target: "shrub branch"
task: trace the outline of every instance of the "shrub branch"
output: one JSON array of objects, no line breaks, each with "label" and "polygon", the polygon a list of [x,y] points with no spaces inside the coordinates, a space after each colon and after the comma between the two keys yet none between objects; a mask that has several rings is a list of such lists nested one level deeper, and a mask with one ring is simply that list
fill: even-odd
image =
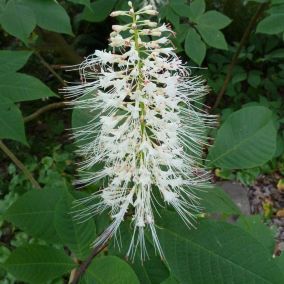
[{"label": "shrub branch", "polygon": [[241,51],[247,42],[251,33],[263,11],[266,6],[267,3],[263,3],[258,6],[258,7],[254,15],[251,19],[242,37],[238,47],[235,53],[232,58],[231,62],[228,68],[227,74],[222,87],[220,91],[212,108],[212,109],[216,109],[219,105],[224,95],[232,76],[233,70],[236,64]]}]

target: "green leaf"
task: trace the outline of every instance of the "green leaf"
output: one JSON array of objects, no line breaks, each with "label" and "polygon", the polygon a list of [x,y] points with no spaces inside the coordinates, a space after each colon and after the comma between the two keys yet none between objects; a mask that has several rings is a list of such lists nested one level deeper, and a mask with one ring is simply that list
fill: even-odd
[{"label": "green leaf", "polygon": [[232,113],[218,131],[214,144],[209,153],[208,157],[210,166],[214,165],[226,169],[238,169],[251,168],[262,165],[273,157],[276,147],[276,131],[273,120],[272,113],[268,108],[260,106],[251,106]]},{"label": "green leaf", "polygon": [[12,101],[5,97],[3,97],[0,101],[0,139],[10,139],[18,141],[26,145],[27,145],[27,142],[25,134],[24,120],[23,120],[21,112],[19,109]]},{"label": "green leaf", "polygon": [[261,76],[260,78],[261,72],[257,70],[253,70],[249,72],[248,77],[248,81],[249,85],[250,85],[255,88],[256,88],[260,85],[261,81]]},{"label": "green leaf", "polygon": [[0,73],[9,73],[17,71],[20,69],[25,65],[32,53],[33,52],[25,51],[15,51],[1,50],[0,53]]},{"label": "green leaf", "polygon": [[179,16],[171,6],[167,6],[169,7],[166,10],[165,17],[167,21],[171,22],[176,29],[179,27],[180,22],[180,18]]},{"label": "green leaf", "polygon": [[136,275],[132,269],[128,264],[117,257],[113,256],[107,256],[103,257],[95,258],[90,266],[87,270],[83,278],[86,284],[95,284],[93,283],[102,284],[138,284],[140,283]]},{"label": "green leaf", "polygon": [[4,266],[5,269],[19,280],[25,281],[29,283],[34,283],[36,284],[45,283],[49,280],[59,277],[73,269],[75,265],[67,255],[63,251],[56,249],[52,247],[42,246],[33,244],[22,247],[20,247],[13,251],[5,263]]},{"label": "green leaf", "polygon": [[205,26],[198,24],[197,27],[197,29],[201,35],[203,39],[209,46],[219,49],[227,50],[228,49],[226,41],[224,37],[223,33],[213,27]]},{"label": "green leaf", "polygon": [[235,204],[227,193],[222,189],[218,187],[213,187],[200,191],[196,192],[197,197],[200,198],[200,205],[204,210],[207,213],[224,213],[230,215],[237,214],[235,215],[240,215],[240,211],[236,204]]},{"label": "green leaf", "polygon": [[236,226],[222,222],[204,220],[198,225],[197,229],[189,231],[180,219],[176,214],[167,212],[163,214],[163,222],[162,227],[159,231],[160,240],[165,253],[166,258],[172,273],[182,284],[209,283],[261,283],[265,284],[272,283],[276,284],[284,282],[284,276],[281,271],[276,265],[276,261],[272,258],[272,254],[264,250],[262,245],[243,230]]},{"label": "green leaf", "polygon": [[262,244],[264,248],[268,251],[268,253],[273,251],[273,248],[275,244],[274,238],[275,232],[271,229],[265,224],[261,221],[261,216],[257,215],[253,216],[240,216],[237,221],[236,225],[237,225],[248,233],[260,243]]},{"label": "green leaf", "polygon": [[107,0],[109,1],[102,0],[98,0],[92,3],[91,4],[91,8],[85,8],[81,17],[84,20],[92,22],[100,22],[106,19],[109,15],[113,9],[117,1],[115,0]]},{"label": "green leaf", "polygon": [[193,28],[189,28],[185,41],[185,51],[186,53],[193,61],[199,65],[201,65],[205,57],[206,53],[206,47],[205,45],[198,34]]},{"label": "green leaf", "polygon": [[22,230],[34,237],[40,238],[49,242],[61,243],[57,233],[54,224],[54,217],[55,207],[58,201],[61,199],[62,193],[60,190],[52,189],[54,190],[49,189],[47,190],[32,190],[26,193],[22,196],[14,203],[11,206],[7,211],[4,216],[6,220],[11,222]]},{"label": "green leaf", "polygon": [[27,44],[28,38],[31,33],[34,29],[36,25],[36,19],[34,14],[32,10],[23,3],[19,1],[15,0],[10,0],[5,7],[4,11],[2,13],[0,20],[2,26],[4,30],[5,30],[10,34],[20,39]]},{"label": "green leaf", "polygon": [[278,34],[284,31],[284,23],[283,25],[284,19],[284,13],[280,14],[273,14],[268,16],[258,23],[256,31],[258,33],[262,33],[271,35],[276,34]]},{"label": "green leaf", "polygon": [[218,30],[221,29],[225,28],[227,26],[231,23],[231,19],[224,15],[216,11],[208,11],[200,16],[199,18],[198,16],[197,22],[199,25],[204,26],[211,27]]},{"label": "green leaf", "polygon": [[18,102],[34,100],[49,97],[56,96],[56,94],[51,91],[46,85],[36,78],[25,74],[18,73],[10,74],[0,74],[0,97],[4,96],[10,99],[14,102]]},{"label": "green leaf", "polygon": [[161,283],[162,284],[179,284],[179,283],[175,278],[171,276],[172,277],[170,277]]},{"label": "green leaf", "polygon": [[243,73],[238,73],[234,74],[232,80],[232,84],[234,85],[245,80],[246,80],[247,76],[246,72],[241,72]]},{"label": "green leaf", "polygon": [[282,48],[278,49],[277,49],[268,54],[265,55],[265,59],[267,60],[276,59],[280,59],[284,58],[284,49]]},{"label": "green leaf", "polygon": [[272,5],[276,5],[283,4],[284,2],[284,0],[273,0],[271,1]]},{"label": "green leaf", "polygon": [[36,17],[37,25],[44,29],[51,31],[73,35],[70,19],[67,13],[63,7],[59,5],[57,1],[49,0],[40,0],[42,1],[34,0],[25,0],[25,4],[31,9],[32,9]]},{"label": "green leaf", "polygon": [[86,258],[90,254],[91,250],[91,243],[95,240],[96,236],[96,230],[95,225],[93,220],[91,219],[87,221],[79,223],[79,221],[74,220],[74,213],[72,216],[72,211],[79,209],[84,209],[82,207],[78,207],[74,208],[74,198],[67,192],[65,192],[56,206],[55,211],[55,227],[59,236],[64,244],[75,254],[77,258],[82,260]]},{"label": "green leaf", "polygon": [[193,19],[195,19],[201,16],[205,11],[206,5],[205,6],[205,1],[203,0],[195,0],[193,1],[192,1],[190,5],[190,9],[191,13],[190,13],[193,17]]},{"label": "green leaf", "polygon": [[176,13],[180,16],[182,17],[186,17],[191,18],[192,16],[191,14],[192,12],[189,5],[181,3],[172,3],[174,4],[170,4],[170,6],[174,11]]}]

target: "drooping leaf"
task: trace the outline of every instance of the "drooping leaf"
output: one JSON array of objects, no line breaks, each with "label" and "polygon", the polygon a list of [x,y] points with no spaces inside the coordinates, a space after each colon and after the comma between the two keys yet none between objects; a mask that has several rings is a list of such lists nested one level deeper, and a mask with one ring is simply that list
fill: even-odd
[{"label": "drooping leaf", "polygon": [[180,23],[180,17],[178,13],[174,10],[172,6],[168,5],[167,5],[163,7],[162,6],[161,13],[161,17],[166,19],[168,21],[172,23],[175,28],[178,28]]},{"label": "drooping leaf", "polygon": [[7,260],[4,265],[5,269],[19,280],[25,281],[25,282],[33,284],[38,284],[45,283],[49,280],[56,278],[72,270],[75,266],[71,259],[62,251],[52,247],[42,246],[33,244],[22,247],[20,247],[13,251]]},{"label": "drooping leaf", "polygon": [[0,22],[4,30],[5,30],[10,34],[20,39],[27,44],[28,38],[31,33],[36,25],[36,19],[34,14],[32,10],[22,2],[15,0],[11,0],[7,2],[7,3],[1,15]]},{"label": "drooping leaf", "polygon": [[1,99],[4,96],[8,98],[14,102],[18,102],[27,101],[56,96],[56,94],[52,92],[49,88],[38,79],[29,75],[18,73],[11,74],[0,74],[0,95]]},{"label": "drooping leaf", "polygon": [[0,73],[11,73],[17,71],[23,67],[25,65],[32,53],[33,52],[25,51],[15,51],[1,50],[0,53]]},{"label": "drooping leaf", "polygon": [[65,10],[57,1],[49,0],[40,0],[42,1],[34,0],[25,0],[25,4],[35,13],[36,20],[37,25],[44,29],[51,31],[72,35],[73,34],[69,16]]},{"label": "drooping leaf", "polygon": [[192,14],[192,10],[191,10],[189,5],[182,3],[174,3],[170,2],[170,6],[179,16],[191,18],[192,17],[191,12]]},{"label": "drooping leaf", "polygon": [[216,11],[208,11],[200,16],[197,20],[197,23],[202,26],[206,26],[211,27],[218,30],[221,29],[222,29],[229,25],[231,22],[230,18]]},{"label": "drooping leaf", "polygon": [[164,249],[165,255],[172,273],[175,278],[183,284],[208,283],[260,283],[267,284],[272,283],[276,284],[284,282],[284,276],[281,270],[276,266],[276,262],[273,258],[271,254],[264,250],[261,244],[259,243],[246,232],[238,227],[227,223],[205,220],[200,223],[197,228],[189,231],[177,215],[173,213],[165,212],[163,216],[161,228],[159,232],[161,243]]},{"label": "drooping leaf", "polygon": [[46,190],[32,190],[26,193],[22,196],[14,203],[11,206],[4,215],[5,219],[11,222],[22,230],[34,237],[40,238],[50,242],[60,243],[60,239],[57,234],[54,224],[54,215],[55,209],[57,202],[61,199],[62,193],[60,190],[52,189]]},{"label": "drooping leaf", "polygon": [[262,33],[271,35],[276,34],[278,34],[284,31],[284,23],[283,25],[284,19],[284,13],[279,13],[281,14],[273,14],[268,16],[258,23],[256,31],[258,33]]},{"label": "drooping leaf", "polygon": [[232,113],[218,131],[217,136],[208,156],[209,166],[215,165],[216,166],[227,169],[236,169],[251,168],[262,165],[273,157],[276,147],[276,131],[272,117],[272,113],[268,108],[260,106],[251,106]]},{"label": "drooping leaf", "polygon": [[0,101],[0,139],[10,139],[18,141],[24,144],[27,144],[27,139],[26,141],[24,122],[21,112],[17,106],[9,99],[5,97],[2,97]]},{"label": "drooping leaf", "polygon": [[206,53],[206,46],[198,34],[193,28],[189,28],[185,41],[185,51],[188,56],[196,63],[199,65],[201,65],[205,57]]},{"label": "drooping leaf", "polygon": [[62,196],[60,201],[57,204],[55,210],[55,219],[54,221],[57,232],[63,243],[75,254],[78,259],[84,259],[90,254],[91,250],[91,243],[95,240],[96,236],[96,230],[95,225],[93,219],[83,222],[76,221],[72,212],[75,210],[83,209],[82,207],[78,207],[74,208],[74,198],[66,191]]},{"label": "drooping leaf", "polygon": [[195,0],[191,2],[190,7],[190,11],[191,11],[190,15],[192,15],[193,19],[195,19],[202,15],[205,11],[206,5],[205,6],[205,1],[203,0]]},{"label": "drooping leaf", "polygon": [[209,46],[219,49],[228,50],[227,43],[222,32],[217,29],[216,28],[199,24],[197,25],[197,29],[201,35],[203,39]]},{"label": "drooping leaf", "polygon": [[87,270],[83,278],[86,284],[92,284],[96,283],[101,284],[138,284],[140,283],[136,275],[130,266],[124,261],[114,256],[106,256],[104,257],[95,258],[91,265]]}]

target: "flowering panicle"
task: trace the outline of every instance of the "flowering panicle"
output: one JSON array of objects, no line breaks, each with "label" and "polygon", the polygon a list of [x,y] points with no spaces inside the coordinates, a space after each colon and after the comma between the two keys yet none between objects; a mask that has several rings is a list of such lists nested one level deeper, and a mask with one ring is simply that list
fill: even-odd
[{"label": "flowering panicle", "polygon": [[[152,236],[155,247],[162,257],[163,253],[156,233],[154,212],[162,205],[160,199],[167,205],[172,206],[179,214],[186,224],[190,226],[198,209],[198,199],[195,195],[196,190],[203,187],[209,176],[202,168],[202,149],[206,141],[206,131],[214,122],[214,118],[202,111],[201,98],[208,92],[204,82],[197,77],[192,77],[189,70],[176,55],[169,39],[172,30],[165,24],[159,26],[156,22],[140,19],[148,15],[158,15],[150,4],[135,12],[130,3],[130,11],[115,11],[110,16],[128,16],[132,23],[124,25],[114,25],[110,38],[110,46],[113,52],[97,51],[78,66],[82,83],[68,87],[66,90],[75,108],[85,109],[93,114],[93,119],[86,125],[74,131],[74,137],[82,142],[78,152],[85,158],[80,167],[83,175],[78,184],[87,185],[103,180],[104,188],[79,201],[85,205],[85,209],[79,211],[77,217],[85,219],[109,209],[112,220],[111,224],[95,242],[95,246],[103,245],[111,236],[115,235],[126,214],[132,216],[133,234],[127,255],[133,257],[139,245],[142,260],[147,254],[143,232],[148,229]],[[98,165],[102,167],[98,170],[94,170]]]}]

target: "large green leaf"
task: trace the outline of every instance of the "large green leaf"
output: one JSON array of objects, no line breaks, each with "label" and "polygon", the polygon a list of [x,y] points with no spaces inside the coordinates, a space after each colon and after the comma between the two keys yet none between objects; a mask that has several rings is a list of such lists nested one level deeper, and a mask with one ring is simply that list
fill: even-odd
[{"label": "large green leaf", "polygon": [[31,33],[36,25],[36,19],[34,14],[32,10],[20,1],[16,0],[10,0],[5,7],[0,18],[0,22],[2,26],[7,32],[16,37],[20,39],[24,42],[27,43],[28,38]]},{"label": "large green leaf", "polygon": [[31,56],[32,52],[26,51],[17,51],[1,50],[0,53],[0,73],[11,73],[17,71],[23,67],[26,63],[30,56]]},{"label": "large green leaf", "polygon": [[206,46],[198,34],[193,28],[189,28],[185,41],[185,51],[188,56],[196,63],[199,65],[201,65],[205,57],[206,53]]},{"label": "large green leaf", "polygon": [[63,251],[56,249],[52,247],[42,246],[33,244],[18,248],[14,251],[11,254],[7,260],[4,265],[5,269],[19,280],[24,281],[28,283],[34,283],[36,284],[45,283],[49,280],[56,278],[72,270],[75,265],[72,261]]},{"label": "large green leaf", "polygon": [[37,25],[44,29],[51,31],[72,35],[73,34],[69,16],[63,7],[59,5],[57,1],[51,0],[40,0],[42,1],[34,0],[24,0],[25,4],[33,11],[36,17],[36,21]]},{"label": "large green leaf", "polygon": [[219,30],[220,29],[224,28],[230,24],[231,22],[230,18],[216,11],[208,11],[200,16],[199,18],[198,16],[197,22],[199,25],[211,27]]},{"label": "large green leaf", "polygon": [[38,79],[34,77],[25,74],[17,73],[9,74],[0,74],[0,95],[1,99],[4,96],[8,98],[14,102],[28,101],[33,100],[49,97],[56,96],[56,94],[52,92],[49,88]]},{"label": "large green leaf", "polygon": [[5,219],[11,222],[21,229],[26,232],[32,236],[40,238],[50,242],[60,243],[61,241],[58,236],[54,224],[54,215],[55,209],[57,202],[61,199],[62,193],[60,190],[53,189],[53,190],[47,189],[49,190],[32,190],[26,193],[22,196],[14,203],[11,206],[4,215]]},{"label": "large green leaf", "polygon": [[98,0],[92,3],[91,4],[91,8],[86,7],[82,15],[82,19],[85,20],[92,22],[100,22],[106,19],[109,15],[113,9],[115,4],[116,4],[117,0],[107,0],[109,1],[102,0]]},{"label": "large green leaf", "polygon": [[248,233],[260,243],[261,243],[266,250],[271,253],[275,244],[274,235],[275,237],[275,231],[270,228],[265,224],[261,221],[261,216],[257,215],[253,215],[255,216],[240,216],[238,219],[236,224],[239,226]]},{"label": "large green leaf", "polygon": [[231,114],[219,130],[214,144],[209,153],[208,158],[210,166],[214,165],[222,168],[231,169],[236,169],[251,168],[262,165],[273,157],[276,149],[276,131],[272,117],[272,113],[268,108],[260,106],[252,106],[250,107],[246,107]]},{"label": "large green leaf", "polygon": [[80,207],[74,208],[74,204],[73,202],[75,199],[67,192],[65,192],[56,206],[55,215],[55,227],[57,231],[59,236],[64,244],[75,254],[78,259],[84,259],[90,254],[91,250],[91,243],[95,240],[96,236],[96,230],[94,221],[91,219],[85,222],[81,222],[74,220],[74,213],[72,216],[72,211],[82,209],[84,208]]},{"label": "large green leaf", "polygon": [[284,283],[284,276],[281,270],[277,266],[272,254],[265,251],[260,243],[239,227],[227,223],[205,220],[200,223],[197,228],[189,231],[180,219],[176,214],[167,212],[163,214],[163,222],[162,227],[159,231],[160,238],[165,254],[168,263],[172,273],[180,282],[185,284],[230,283],[246,284],[247,283],[262,283],[264,284],[273,283],[277,284]]},{"label": "large green leaf", "polygon": [[197,24],[197,29],[201,35],[203,39],[209,46],[219,49],[227,50],[227,44],[225,39],[223,33],[214,27],[212,27],[200,24]]},{"label": "large green leaf", "polygon": [[278,34],[284,31],[284,13],[279,13],[281,14],[273,14],[268,16],[258,23],[258,25],[256,31],[258,33],[270,34],[270,35],[274,34]]},{"label": "large green leaf", "polygon": [[213,187],[211,188],[210,188],[198,191],[196,194],[200,200],[200,205],[206,213],[217,213],[234,214],[239,215],[240,211],[236,204],[234,203],[227,193],[223,192],[225,191],[218,187]]},{"label": "large green leaf", "polygon": [[9,99],[5,97],[3,97],[0,101],[0,139],[12,139],[20,142],[24,144],[27,144],[27,142],[25,134],[24,121],[21,112],[17,106]]},{"label": "large green leaf", "polygon": [[105,257],[99,257],[94,259],[94,260],[86,272],[84,278],[83,278],[86,284],[117,284],[138,284],[140,283],[136,275],[130,266],[124,261],[114,256],[107,256]]}]

